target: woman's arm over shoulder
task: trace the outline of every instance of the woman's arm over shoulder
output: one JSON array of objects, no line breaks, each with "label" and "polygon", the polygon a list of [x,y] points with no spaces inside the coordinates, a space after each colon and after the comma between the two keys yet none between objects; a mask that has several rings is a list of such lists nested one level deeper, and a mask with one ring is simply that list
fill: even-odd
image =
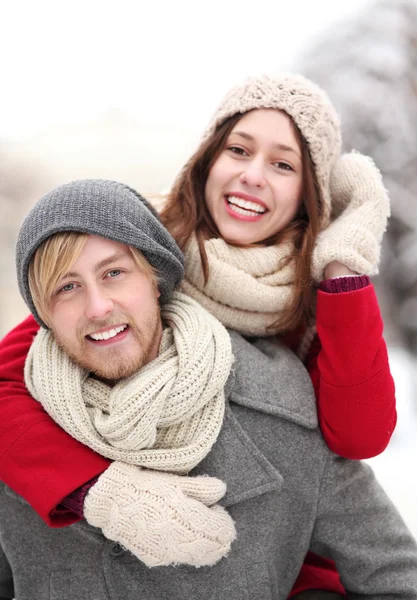
[{"label": "woman's arm over shoulder", "polygon": [[338,293],[328,293],[319,289],[317,300],[317,328],[319,347],[312,351],[306,364],[315,388],[321,429],[330,449],[345,458],[362,459],[378,455],[386,448],[396,424],[395,389],[389,365],[387,350],[383,335],[383,324],[377,299],[373,285],[369,284],[359,289]]},{"label": "woman's arm over shoulder", "polygon": [[39,326],[33,317],[29,316],[7,334],[0,342],[0,355],[1,359],[0,366],[0,383],[5,381],[23,383],[23,368],[26,357],[34,337],[39,329]]},{"label": "woman's arm over shoulder", "polygon": [[296,581],[289,596],[290,599],[295,595],[314,590],[320,590],[333,593],[344,597],[346,593],[339,576],[334,561],[320,556],[309,551],[306,556]]},{"label": "woman's arm over shoulder", "polygon": [[0,342],[0,478],[16,492],[26,499],[49,526],[63,526],[80,519],[70,511],[57,508],[62,499],[89,480],[101,473],[108,467],[109,461],[94,452],[71,437],[53,421],[38,402],[31,397],[24,383],[24,365],[28,351],[39,327],[31,315],[4,337]]}]

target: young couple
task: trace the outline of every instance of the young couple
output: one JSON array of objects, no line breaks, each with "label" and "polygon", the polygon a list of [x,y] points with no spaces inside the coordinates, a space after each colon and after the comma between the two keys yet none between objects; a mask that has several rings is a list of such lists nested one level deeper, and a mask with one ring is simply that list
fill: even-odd
[{"label": "young couple", "polygon": [[148,204],[132,190],[115,182],[85,181],[62,186],[39,201],[22,226],[17,245],[19,289],[33,314],[4,338],[0,346],[0,477],[5,484],[0,505],[0,540],[3,550],[3,597],[11,597],[13,579],[17,598],[134,598],[288,598],[393,597],[414,598],[417,587],[417,551],[413,539],[365,465],[353,459],[368,458],[385,450],[396,423],[395,397],[377,300],[369,276],[377,272],[381,241],[389,213],[389,203],[379,173],[369,158],[356,154],[341,155],[338,116],[322,91],[300,75],[254,78],[231,90],[219,107],[198,148],[177,179],[160,215],[164,228]]}]

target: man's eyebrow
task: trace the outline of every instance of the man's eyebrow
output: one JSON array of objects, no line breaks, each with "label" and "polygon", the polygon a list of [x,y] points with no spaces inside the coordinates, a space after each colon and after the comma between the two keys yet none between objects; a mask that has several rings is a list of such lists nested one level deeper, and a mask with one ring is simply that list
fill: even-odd
[{"label": "man's eyebrow", "polygon": [[[122,259],[122,258],[129,257],[124,251],[118,251],[113,254],[103,259],[97,263],[94,267],[94,272],[96,273],[106,266],[115,262]],[[73,271],[69,271],[62,276],[61,279],[74,278],[78,277],[79,275],[78,273]]]},{"label": "man's eyebrow", "polygon": [[[298,151],[294,148],[285,144],[279,143],[277,143],[273,146],[278,149],[278,150],[292,152],[298,156],[300,159],[301,157]],[[232,134],[230,135],[235,134],[240,136],[249,141],[254,141],[254,137],[246,132],[242,131],[234,131],[230,133]]]}]

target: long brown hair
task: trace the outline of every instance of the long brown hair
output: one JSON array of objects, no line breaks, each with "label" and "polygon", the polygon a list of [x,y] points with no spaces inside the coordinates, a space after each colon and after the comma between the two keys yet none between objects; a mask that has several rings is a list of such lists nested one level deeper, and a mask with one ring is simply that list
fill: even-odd
[{"label": "long brown hair", "polygon": [[[212,136],[205,141],[187,163],[172,189],[161,214],[162,221],[176,240],[181,249],[184,249],[191,236],[195,233],[200,253],[205,282],[209,276],[209,267],[203,241],[212,238],[222,238],[208,210],[205,199],[205,186],[211,168],[223,149],[232,130],[243,115],[237,113],[219,126]],[[295,282],[293,296],[290,306],[273,326],[282,332],[291,331],[310,321],[314,311],[314,292],[311,279],[310,266],[312,254],[316,238],[320,229],[321,203],[319,188],[316,180],[314,168],[306,142],[298,128],[291,119],[300,146],[302,159],[303,197],[300,209],[294,220],[284,229],[265,240],[254,245],[267,246],[281,243],[290,239],[294,241],[294,254],[287,259],[295,262]]]}]

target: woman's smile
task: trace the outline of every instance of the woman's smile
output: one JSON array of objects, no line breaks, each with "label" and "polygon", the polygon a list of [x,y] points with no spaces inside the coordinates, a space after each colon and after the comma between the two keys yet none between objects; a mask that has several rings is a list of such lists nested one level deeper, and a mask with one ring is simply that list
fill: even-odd
[{"label": "woman's smile", "polygon": [[267,208],[264,202],[257,198],[238,192],[232,192],[224,196],[226,205],[226,209],[231,216],[239,220],[250,221],[259,221],[267,211]]}]

